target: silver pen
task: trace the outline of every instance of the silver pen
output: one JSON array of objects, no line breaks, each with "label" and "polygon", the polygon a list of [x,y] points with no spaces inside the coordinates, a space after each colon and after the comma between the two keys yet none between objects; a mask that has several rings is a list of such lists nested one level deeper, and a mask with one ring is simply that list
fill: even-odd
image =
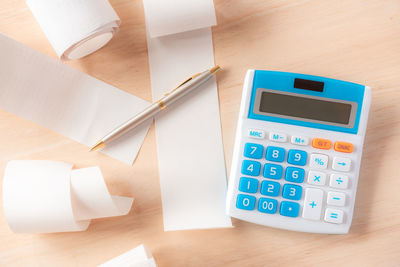
[{"label": "silver pen", "polygon": [[98,141],[90,150],[91,151],[97,150],[106,146],[106,144],[118,138],[139,125],[148,119],[154,116],[160,112],[166,109],[166,107],[170,105],[177,100],[199,87],[207,81],[220,70],[220,66],[216,66],[210,69],[192,76],[187,79],[178,86],[166,94],[160,99],[139,113],[135,116],[113,130]]}]

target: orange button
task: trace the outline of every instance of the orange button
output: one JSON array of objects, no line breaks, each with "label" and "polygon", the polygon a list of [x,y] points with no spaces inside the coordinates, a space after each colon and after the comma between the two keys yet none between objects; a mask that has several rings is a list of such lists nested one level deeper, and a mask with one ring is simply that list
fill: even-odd
[{"label": "orange button", "polygon": [[334,147],[335,150],[341,152],[347,153],[351,153],[353,150],[353,144],[345,142],[335,142]]},{"label": "orange button", "polygon": [[330,140],[318,138],[314,138],[312,142],[312,146],[315,148],[321,149],[325,149],[327,150],[331,148],[332,144],[332,142]]}]

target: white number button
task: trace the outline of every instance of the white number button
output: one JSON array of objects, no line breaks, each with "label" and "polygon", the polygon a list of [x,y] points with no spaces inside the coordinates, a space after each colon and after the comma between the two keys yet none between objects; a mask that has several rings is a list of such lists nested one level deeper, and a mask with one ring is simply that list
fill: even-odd
[{"label": "white number button", "polygon": [[307,188],[305,192],[305,198],[304,202],[303,215],[302,213],[303,218],[313,220],[320,220],[321,216],[323,197],[323,192],[321,189],[311,188]]},{"label": "white number button", "polygon": [[350,170],[351,164],[351,160],[350,158],[334,157],[332,167],[332,169],[339,171],[347,172]]},{"label": "white number button", "polygon": [[265,137],[265,132],[263,130],[253,129],[249,129],[248,132],[248,137],[256,139],[264,139]]},{"label": "white number button", "polygon": [[341,210],[327,208],[325,213],[325,217],[324,218],[326,222],[334,223],[339,224],[343,222],[344,212]]},{"label": "white number button", "polygon": [[274,132],[270,132],[269,137],[269,138],[271,141],[280,142],[286,142],[287,140],[287,135],[285,134]]},{"label": "white number button", "polygon": [[348,180],[349,180],[348,176],[340,174],[331,174],[330,181],[329,185],[334,188],[342,189],[346,189],[348,186]]},{"label": "white number button", "polygon": [[305,146],[308,145],[309,142],[308,138],[300,136],[292,136],[291,139],[291,143],[293,144]]},{"label": "white number button", "polygon": [[327,203],[328,205],[339,206],[344,206],[345,204],[345,194],[340,192],[328,192]]},{"label": "white number button", "polygon": [[328,165],[328,157],[327,155],[319,154],[311,154],[310,163],[310,168],[315,169],[326,169]]},{"label": "white number button", "polygon": [[317,171],[309,171],[308,178],[308,183],[311,184],[321,186],[325,185],[326,181],[326,173],[321,172]]}]

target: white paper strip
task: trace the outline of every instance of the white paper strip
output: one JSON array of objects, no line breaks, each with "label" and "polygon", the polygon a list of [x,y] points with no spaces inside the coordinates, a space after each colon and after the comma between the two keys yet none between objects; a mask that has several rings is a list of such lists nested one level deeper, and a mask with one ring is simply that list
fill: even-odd
[{"label": "white paper strip", "polygon": [[75,59],[83,57],[99,49],[109,42],[117,31],[121,20],[107,0],[26,0],[28,5],[59,57],[63,59]]},{"label": "white paper strip", "polygon": [[[230,227],[231,223],[230,219],[225,213],[226,177],[219,112],[218,95],[214,78],[195,92],[181,100],[173,107],[156,118],[156,132],[158,148],[159,169],[163,208],[164,230],[200,229],[205,228]],[[147,37],[153,100],[159,99],[167,91],[192,74],[206,70],[214,65],[211,29],[206,28],[177,34],[153,38]],[[153,0],[144,0],[144,5],[147,25],[152,25],[152,29],[159,34],[164,34],[161,24],[168,24],[167,29],[176,28],[182,30],[187,28],[181,28],[180,21],[171,21],[171,18],[182,16],[178,13],[190,14],[194,21],[198,21],[197,27],[206,27],[212,24],[214,20],[202,15],[213,13],[212,1],[191,1],[182,0],[153,2]],[[180,10],[179,5],[183,6],[187,10]],[[165,34],[170,34],[168,29]],[[199,4],[207,2],[211,4]],[[192,5],[187,3],[196,3]]]},{"label": "white paper strip", "polygon": [[46,233],[80,231],[86,230],[90,223],[90,219],[124,215],[128,213],[134,199],[127,197],[119,197],[118,202],[113,201],[114,196],[110,196],[105,184],[100,170],[96,167],[72,171],[72,165],[53,161],[35,161],[23,160],[21,161],[11,161],[7,164],[3,180],[3,206],[6,219],[11,230],[16,233]]},{"label": "white paper strip", "polygon": [[[0,98],[0,108],[34,122],[75,140],[89,146],[93,145],[100,138],[146,107],[150,103],[80,72],[56,60],[42,54],[0,34],[0,79],[1,83]],[[131,165],[140,148],[151,122],[151,120],[120,138],[101,151],[106,154]]]},{"label": "white paper strip", "polygon": [[100,265],[97,266],[99,267],[157,267],[157,265],[155,261],[147,247],[146,248],[143,244],[131,250]]},{"label": "white paper strip", "polygon": [[209,27],[216,25],[216,20],[213,0],[171,0],[167,1],[151,0],[144,0],[144,7],[147,19],[146,24],[147,30],[151,38],[189,31]]}]

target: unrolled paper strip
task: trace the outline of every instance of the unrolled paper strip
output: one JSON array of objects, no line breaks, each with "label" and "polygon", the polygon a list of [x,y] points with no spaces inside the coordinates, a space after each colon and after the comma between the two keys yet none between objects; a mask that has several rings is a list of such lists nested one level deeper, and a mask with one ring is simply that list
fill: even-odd
[{"label": "unrolled paper strip", "polygon": [[108,1],[109,0],[26,0],[27,3],[43,31],[52,45],[59,57],[63,59],[75,59],[83,57],[99,49],[109,42],[117,31],[120,23],[120,19]]},{"label": "unrolled paper strip", "polygon": [[80,231],[86,230],[90,223],[90,219],[126,215],[132,206],[133,198],[110,195],[105,184],[100,169],[96,167],[72,170],[72,165],[54,161],[37,161],[23,160],[21,161],[11,161],[7,164],[3,180],[3,206],[6,219],[11,230],[16,233],[46,233]]},{"label": "unrolled paper strip", "polygon": [[[0,33],[0,79],[1,83],[0,98],[0,109],[10,112],[41,125],[84,144],[90,146],[97,142],[103,136],[148,106],[148,102],[80,72],[56,60],[46,56],[5,36]],[[102,150],[103,153],[129,164],[135,159],[142,144],[151,122],[147,122],[116,140],[109,146]]]},{"label": "unrolled paper strip", "polygon": [[157,265],[148,248],[143,245],[141,245],[125,253],[106,262],[100,265],[97,266],[99,267],[157,267]]},{"label": "unrolled paper strip", "polygon": [[[226,174],[221,131],[217,88],[215,78],[211,80],[164,113],[158,116],[156,120],[156,135],[158,147],[160,182],[162,197],[164,225],[165,230],[200,229],[205,228],[231,227],[231,221],[225,212]],[[211,29],[207,27],[215,24],[215,14],[212,0],[178,0],[168,1],[144,0],[144,5],[148,34],[147,38],[153,99],[159,99],[166,91],[188,76],[206,70],[214,65]],[[185,21],[190,19],[197,23],[187,25]],[[150,35],[154,36],[167,35],[151,39]]]}]

